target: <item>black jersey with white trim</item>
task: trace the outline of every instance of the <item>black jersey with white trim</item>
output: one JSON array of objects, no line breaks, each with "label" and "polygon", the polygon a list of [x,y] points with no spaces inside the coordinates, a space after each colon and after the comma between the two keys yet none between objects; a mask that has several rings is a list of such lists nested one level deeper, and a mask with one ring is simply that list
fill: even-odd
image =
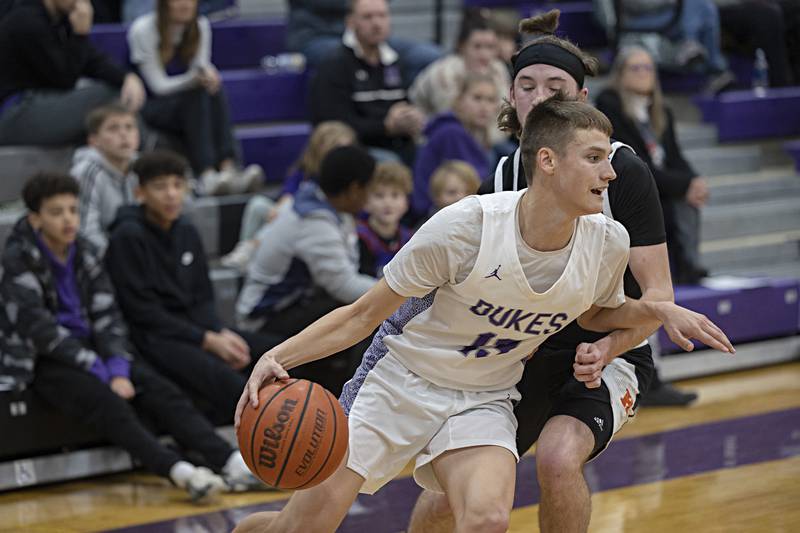
[{"label": "black jersey with white trim", "polygon": [[[657,188],[649,168],[629,147],[623,145],[612,152],[611,163],[618,178],[609,182],[608,195],[608,207],[610,207],[610,216],[622,224],[629,233],[631,247],[656,245],[666,242],[666,237],[662,211]],[[513,155],[501,159],[494,174],[486,179],[479,190],[479,194],[513,190],[518,190],[527,186],[518,149]],[[583,342],[593,342],[603,337],[604,333],[591,332],[583,329],[574,322],[566,328],[549,338],[543,346],[555,349],[573,348]],[[626,296],[637,298],[641,297],[641,290],[629,268],[625,272],[624,283]]]}]

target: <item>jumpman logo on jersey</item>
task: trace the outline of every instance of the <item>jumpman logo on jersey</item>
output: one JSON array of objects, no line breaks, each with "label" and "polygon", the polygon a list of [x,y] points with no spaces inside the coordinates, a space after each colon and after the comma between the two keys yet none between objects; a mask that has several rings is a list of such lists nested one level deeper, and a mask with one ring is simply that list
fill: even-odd
[{"label": "jumpman logo on jersey", "polygon": [[492,272],[485,276],[485,279],[489,278],[494,277],[501,281],[503,280],[501,279],[499,275],[499,271],[502,265],[497,265],[499,266],[492,271]]}]

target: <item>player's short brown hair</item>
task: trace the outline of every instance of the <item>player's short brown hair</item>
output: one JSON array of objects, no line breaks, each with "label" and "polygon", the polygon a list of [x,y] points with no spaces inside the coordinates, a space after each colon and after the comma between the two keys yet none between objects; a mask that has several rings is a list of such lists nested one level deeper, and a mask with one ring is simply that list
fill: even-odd
[{"label": "player's short brown hair", "polygon": [[611,137],[612,127],[608,118],[601,112],[588,104],[577,101],[564,100],[559,94],[544,101],[532,109],[528,115],[520,142],[521,157],[528,185],[530,186],[536,168],[537,154],[541,148],[549,148],[562,155],[567,146],[573,139],[577,130],[598,130]]},{"label": "player's short brown hair", "polygon": [[369,184],[370,189],[380,186],[391,187],[395,187],[399,189],[406,195],[410,194],[413,189],[413,184],[412,175],[410,169],[402,163],[394,161],[384,161],[377,164],[373,177]]},{"label": "player's short brown hair", "polygon": [[85,120],[86,129],[89,135],[97,134],[107,120],[112,116],[128,115],[135,118],[135,114],[120,103],[112,103],[95,108],[88,113]]},{"label": "player's short brown hair", "polygon": [[439,195],[445,186],[445,182],[448,176],[453,176],[460,180],[468,191],[468,195],[477,193],[481,183],[477,172],[472,165],[460,160],[450,160],[444,162],[435,170],[430,179],[429,192],[431,198],[434,199]]}]

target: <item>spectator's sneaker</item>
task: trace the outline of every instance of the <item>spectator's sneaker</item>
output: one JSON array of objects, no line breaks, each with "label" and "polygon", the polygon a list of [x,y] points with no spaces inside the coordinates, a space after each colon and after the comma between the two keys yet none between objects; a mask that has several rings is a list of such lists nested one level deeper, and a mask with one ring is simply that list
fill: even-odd
[{"label": "spectator's sneaker", "polygon": [[260,490],[274,490],[266,485],[253,475],[245,463],[240,453],[236,450],[229,458],[222,471],[222,475],[225,481],[227,487],[227,491],[235,493],[242,492]]},{"label": "spectator's sneaker", "polygon": [[707,59],[707,50],[698,42],[694,40],[685,40],[679,45],[675,55],[675,62],[680,66],[688,70],[693,70],[705,64]]},{"label": "spectator's sneaker", "polygon": [[183,483],[178,485],[187,491],[192,502],[197,503],[202,503],[219,493],[228,488],[223,478],[215,474],[206,467],[194,467],[193,471]]},{"label": "spectator's sneaker", "polygon": [[687,406],[697,400],[698,396],[695,392],[684,392],[671,385],[663,382],[662,385],[657,388],[649,390],[641,399],[641,406],[671,406],[678,407]]},{"label": "spectator's sneaker", "polygon": [[234,173],[223,171],[208,170],[201,175],[200,180],[205,194],[218,196],[223,195],[227,195],[235,192]]},{"label": "spectator's sneaker", "polygon": [[714,74],[710,77],[704,89],[704,93],[709,96],[715,96],[724,91],[732,89],[735,85],[737,80],[734,74],[729,69],[722,72]]},{"label": "spectator's sneaker", "polygon": [[233,268],[244,274],[247,270],[249,264],[258,247],[256,241],[251,239],[252,240],[240,241],[230,253],[221,258],[221,263],[224,267]]},{"label": "spectator's sneaker", "polygon": [[232,188],[231,194],[237,194],[255,192],[259,190],[263,187],[265,175],[261,166],[256,164],[252,164],[241,170],[230,169],[222,172],[229,175]]}]

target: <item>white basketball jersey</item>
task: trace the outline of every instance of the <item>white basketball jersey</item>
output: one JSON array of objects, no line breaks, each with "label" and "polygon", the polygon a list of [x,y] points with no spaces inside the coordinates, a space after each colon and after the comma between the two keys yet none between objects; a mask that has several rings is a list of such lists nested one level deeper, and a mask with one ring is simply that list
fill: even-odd
[{"label": "white basketball jersey", "polygon": [[412,371],[439,386],[472,391],[496,390],[514,386],[521,378],[525,359],[549,336],[557,332],[590,308],[594,301],[605,243],[606,225],[615,223],[601,214],[580,217],[577,222],[570,258],[560,278],[544,293],[536,293],[531,288],[519,260],[516,244],[516,207],[524,191],[503,192],[479,197],[483,212],[482,238],[475,266],[463,283],[443,285],[436,290],[431,305],[408,321],[398,335],[387,335],[382,339],[390,352]]}]

